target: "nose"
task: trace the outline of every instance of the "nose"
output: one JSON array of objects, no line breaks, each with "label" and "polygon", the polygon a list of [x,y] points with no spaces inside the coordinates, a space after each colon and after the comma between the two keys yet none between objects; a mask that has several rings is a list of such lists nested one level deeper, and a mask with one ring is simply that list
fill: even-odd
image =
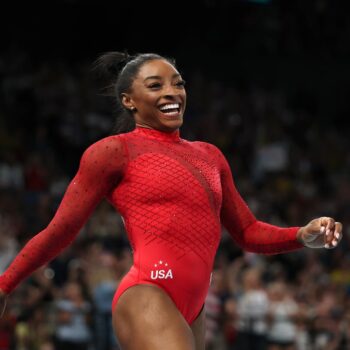
[{"label": "nose", "polygon": [[164,86],[163,95],[165,97],[171,98],[176,96],[180,94],[177,88],[171,84],[168,84]]}]

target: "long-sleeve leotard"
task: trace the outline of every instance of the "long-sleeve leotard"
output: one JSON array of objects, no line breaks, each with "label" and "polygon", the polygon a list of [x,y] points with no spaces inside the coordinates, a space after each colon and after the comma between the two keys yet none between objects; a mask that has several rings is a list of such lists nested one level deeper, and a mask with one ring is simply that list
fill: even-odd
[{"label": "long-sleeve leotard", "polygon": [[234,184],[230,168],[219,148],[204,142],[190,142],[180,138],[179,132],[168,133],[138,127],[131,132],[107,137],[91,145],[83,154],[77,174],[71,182],[54,217],[48,226],[29,241],[0,278],[0,287],[5,293],[9,293],[36,269],[54,258],[73,241],[99,202],[105,197],[113,205],[123,218],[128,236],[133,250],[134,264],[120,284],[113,301],[113,308],[125,289],[137,284],[154,284],[166,291],[189,323],[193,322],[201,309],[208,291],[210,276],[223,224],[236,243],[245,250],[265,254],[274,254],[296,250],[302,247],[296,240],[297,227],[283,228],[267,224],[257,220],[239,194]]}]

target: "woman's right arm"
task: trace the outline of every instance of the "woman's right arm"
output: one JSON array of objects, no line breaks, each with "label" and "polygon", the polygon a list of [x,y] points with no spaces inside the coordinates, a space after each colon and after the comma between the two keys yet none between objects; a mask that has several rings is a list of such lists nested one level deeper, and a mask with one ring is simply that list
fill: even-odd
[{"label": "woman's right arm", "polygon": [[[4,294],[8,294],[23,280],[39,267],[50,261],[54,258],[73,241],[89,217],[96,206],[101,200],[105,196],[116,186],[122,176],[126,162],[123,142],[119,136],[111,136],[98,141],[87,148],[81,158],[78,171],[69,185],[57,210],[52,220],[46,228],[30,239],[5,272],[0,278],[0,289]],[[0,294],[0,309],[1,307],[1,302],[6,299]]]}]

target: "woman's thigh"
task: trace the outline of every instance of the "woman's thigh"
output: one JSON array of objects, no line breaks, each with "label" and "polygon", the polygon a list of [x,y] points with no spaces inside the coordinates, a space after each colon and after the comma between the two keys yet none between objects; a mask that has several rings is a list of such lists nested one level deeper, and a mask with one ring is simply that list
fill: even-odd
[{"label": "woman's thigh", "polygon": [[204,306],[203,308],[199,315],[192,324],[191,327],[192,332],[194,336],[195,342],[195,349],[198,350],[205,350],[205,333],[206,329],[205,316],[205,311]]},{"label": "woman's thigh", "polygon": [[113,326],[122,350],[165,350],[195,350],[195,341],[191,329],[169,296],[160,288],[150,285],[136,285],[126,290],[120,297],[113,312]]}]

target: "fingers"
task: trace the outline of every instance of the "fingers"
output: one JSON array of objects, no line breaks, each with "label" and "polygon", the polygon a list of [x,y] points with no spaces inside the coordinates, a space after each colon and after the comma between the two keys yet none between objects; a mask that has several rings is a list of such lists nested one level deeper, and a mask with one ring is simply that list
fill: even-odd
[{"label": "fingers", "polygon": [[333,219],[329,217],[323,217],[321,220],[321,225],[326,228],[324,229],[325,233],[325,248],[330,249],[328,248],[333,248],[333,244],[334,234],[335,223],[334,219]]},{"label": "fingers", "polygon": [[330,249],[334,248],[338,245],[342,238],[342,224],[339,222],[335,222],[334,219],[330,218],[322,218],[322,224],[327,223],[325,227],[325,247],[326,249]]},{"label": "fingers", "polygon": [[339,238],[339,235],[341,238],[342,234],[342,224],[339,222],[335,222],[335,234],[336,238]]},{"label": "fingers", "polygon": [[329,235],[332,230],[334,230],[335,224],[335,222],[333,218],[327,217],[321,217],[320,220],[321,232],[325,232],[326,236],[330,236]]},{"label": "fingers", "polygon": [[298,241],[304,245],[310,248],[323,248],[330,249],[334,248],[338,245],[342,238],[342,224],[338,222],[335,222],[333,218],[327,217],[320,217],[320,218],[312,220],[309,224],[299,230],[297,236]]},{"label": "fingers", "polygon": [[342,224],[339,222],[335,222],[334,238],[332,242],[334,248],[335,247],[339,244],[339,243],[341,240],[343,235],[342,232]]}]

